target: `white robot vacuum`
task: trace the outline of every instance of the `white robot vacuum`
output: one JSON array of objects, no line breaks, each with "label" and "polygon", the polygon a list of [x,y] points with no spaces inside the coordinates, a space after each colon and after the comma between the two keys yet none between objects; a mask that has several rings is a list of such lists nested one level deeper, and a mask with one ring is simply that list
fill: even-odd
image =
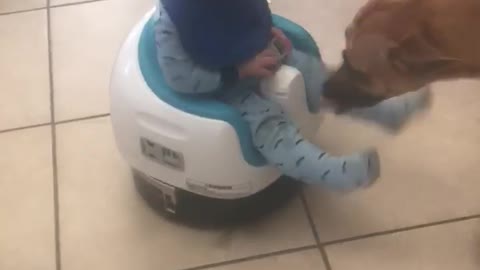
[{"label": "white robot vacuum", "polygon": [[[111,116],[116,142],[120,153],[131,167],[137,189],[150,206],[168,216],[198,224],[212,224],[220,222],[237,222],[261,216],[282,205],[297,193],[301,184],[280,174],[275,168],[268,166],[262,156],[254,148],[248,125],[234,108],[212,98],[186,96],[175,92],[168,87],[157,62],[154,34],[155,12],[154,8],[144,16],[131,32],[122,47],[115,65],[111,81]],[[318,115],[311,114],[307,109],[303,76],[295,69],[284,65],[275,77],[262,83],[262,91],[281,104],[290,118],[294,120],[306,137],[312,137],[316,132],[320,123]],[[274,15],[274,24],[285,32],[297,49],[310,53],[314,57],[320,57],[314,40],[302,27],[284,18]]]}]

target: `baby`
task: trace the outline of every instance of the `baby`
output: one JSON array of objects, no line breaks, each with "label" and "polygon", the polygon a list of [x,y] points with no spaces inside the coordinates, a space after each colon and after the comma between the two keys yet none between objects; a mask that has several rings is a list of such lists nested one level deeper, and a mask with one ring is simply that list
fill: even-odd
[{"label": "baby", "polygon": [[[306,84],[308,109],[314,114],[319,110],[323,87],[327,74],[325,66],[319,59],[296,50],[281,30],[273,27],[271,13],[267,0],[161,0],[156,28],[156,40],[158,61],[167,82],[172,89],[182,93],[195,95],[210,94],[237,109],[250,126],[251,132],[255,146],[270,164],[280,170],[283,174],[310,184],[319,184],[331,190],[353,190],[371,185],[379,176],[380,166],[377,152],[372,150],[341,157],[329,155],[318,146],[307,141],[275,102],[259,94],[260,81],[273,75],[279,66],[283,64],[294,67],[302,73]],[[405,96],[389,100],[374,107],[355,111],[355,115],[364,119],[371,120],[393,129],[397,128],[424,105],[426,95]],[[272,39],[281,49],[283,57],[272,49]]]}]

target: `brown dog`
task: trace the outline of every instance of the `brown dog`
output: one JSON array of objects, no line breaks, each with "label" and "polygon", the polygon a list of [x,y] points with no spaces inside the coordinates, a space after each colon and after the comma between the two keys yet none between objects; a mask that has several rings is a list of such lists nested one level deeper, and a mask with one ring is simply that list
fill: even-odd
[{"label": "brown dog", "polygon": [[473,77],[480,77],[480,0],[371,0],[359,12],[346,32],[346,48],[343,53],[344,62],[340,69],[334,73],[325,86],[325,97],[342,109],[373,105],[388,98],[419,89],[421,87],[438,80]]}]

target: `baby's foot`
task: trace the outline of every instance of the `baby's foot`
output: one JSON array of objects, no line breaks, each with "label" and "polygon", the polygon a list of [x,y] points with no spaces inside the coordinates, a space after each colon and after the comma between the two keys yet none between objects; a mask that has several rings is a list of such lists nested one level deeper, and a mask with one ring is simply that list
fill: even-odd
[{"label": "baby's foot", "polygon": [[393,132],[397,132],[403,128],[414,116],[426,110],[430,107],[432,98],[432,92],[427,88],[414,92],[412,92],[396,97],[387,100],[371,108],[355,109],[351,112],[352,116],[362,118],[371,121],[373,121],[387,129]]},{"label": "baby's foot", "polygon": [[327,186],[332,189],[346,191],[369,187],[375,183],[380,176],[380,159],[377,151],[372,149],[343,158],[338,158],[336,168],[324,179]]},{"label": "baby's foot", "polygon": [[360,178],[361,179],[366,179],[363,181],[359,181],[363,184],[359,185],[366,188],[372,186],[379,178],[381,173],[380,168],[381,170],[381,165],[379,156],[378,152],[374,149],[370,149],[360,154],[360,159],[364,161],[366,160],[367,162],[366,171],[365,176]]}]

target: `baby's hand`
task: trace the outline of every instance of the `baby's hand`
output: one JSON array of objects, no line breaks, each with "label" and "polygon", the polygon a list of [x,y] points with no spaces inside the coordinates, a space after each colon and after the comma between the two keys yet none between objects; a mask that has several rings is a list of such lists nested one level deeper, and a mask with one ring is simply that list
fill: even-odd
[{"label": "baby's hand", "polygon": [[281,29],[276,28],[272,28],[272,33],[273,39],[275,39],[279,41],[281,43],[282,47],[282,55],[289,55],[291,52],[293,48],[291,41],[288,38],[283,32]]},{"label": "baby's hand", "polygon": [[273,75],[280,64],[278,59],[274,52],[269,49],[266,49],[254,58],[239,66],[238,71],[240,79],[245,78],[251,77],[260,78],[264,78],[269,77]]}]

